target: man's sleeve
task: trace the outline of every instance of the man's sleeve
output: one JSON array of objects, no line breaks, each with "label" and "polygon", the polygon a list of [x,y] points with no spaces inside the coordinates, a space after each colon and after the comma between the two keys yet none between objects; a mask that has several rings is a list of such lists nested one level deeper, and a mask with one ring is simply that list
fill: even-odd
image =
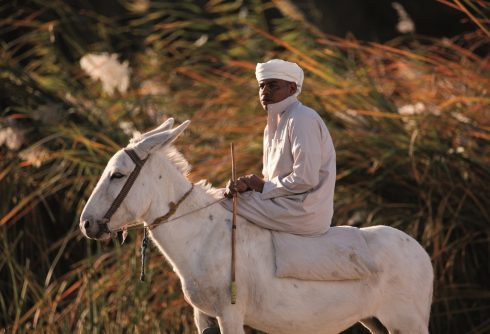
[{"label": "man's sleeve", "polygon": [[266,181],[261,196],[262,199],[266,199],[297,194],[304,193],[312,189],[318,185],[319,181],[319,174],[321,166],[322,146],[322,130],[321,125],[318,120],[308,115],[301,115],[293,120],[289,129],[289,136],[291,143],[291,148],[293,159],[293,170],[289,175],[282,177],[276,177],[270,180]]}]

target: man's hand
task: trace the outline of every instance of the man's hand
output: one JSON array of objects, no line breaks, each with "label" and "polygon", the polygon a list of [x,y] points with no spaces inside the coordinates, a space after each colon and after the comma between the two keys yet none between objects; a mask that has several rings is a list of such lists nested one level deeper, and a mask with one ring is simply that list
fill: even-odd
[{"label": "man's hand", "polygon": [[245,192],[245,191],[249,190],[247,185],[244,181],[240,181],[240,179],[238,179],[234,184],[232,180],[228,181],[224,195],[224,196],[228,198],[232,198],[234,194],[239,193]]},{"label": "man's hand", "polygon": [[232,198],[235,193],[240,193],[252,190],[262,192],[263,188],[265,182],[259,177],[255,175],[247,175],[238,178],[234,184],[230,179],[227,184],[224,196],[228,198]]},{"label": "man's hand", "polygon": [[248,188],[247,190],[251,190],[259,192],[262,192],[265,182],[263,179],[255,175],[251,174],[249,175],[243,176],[238,179],[238,181],[242,181],[246,184]]}]

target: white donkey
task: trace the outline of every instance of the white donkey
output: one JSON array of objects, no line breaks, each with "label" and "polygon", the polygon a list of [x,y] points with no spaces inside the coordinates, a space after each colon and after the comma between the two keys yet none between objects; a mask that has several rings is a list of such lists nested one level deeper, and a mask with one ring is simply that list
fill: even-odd
[{"label": "white donkey", "polygon": [[[118,152],[111,158],[81,215],[80,228],[87,237],[97,239],[107,238],[109,234],[137,221],[144,222],[148,226],[156,222],[156,227],[150,230],[150,237],[169,261],[180,278],[186,299],[194,308],[196,324],[200,333],[208,325],[212,317],[217,319],[222,334],[244,333],[244,324],[269,333],[338,333],[359,321],[373,333],[386,333],[380,322],[390,333],[407,334],[427,333],[432,295],[433,273],[431,262],[426,252],[413,238],[398,230],[385,226],[363,228],[362,233],[380,271],[362,280],[336,281],[308,281],[275,277],[275,266],[271,232],[256,226],[239,217],[236,250],[237,257],[236,280],[238,289],[236,305],[230,304],[231,213],[218,204],[216,192],[202,184],[193,185],[185,176],[188,170],[188,163],[170,144],[189,125],[188,121],[172,129],[174,120],[170,119],[156,129],[131,142],[126,149]],[[163,225],[163,220],[172,220]]]}]

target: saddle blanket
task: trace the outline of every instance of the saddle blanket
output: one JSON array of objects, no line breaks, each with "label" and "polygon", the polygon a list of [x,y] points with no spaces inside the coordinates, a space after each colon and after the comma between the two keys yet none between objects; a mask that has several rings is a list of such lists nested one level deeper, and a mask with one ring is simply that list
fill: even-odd
[{"label": "saddle blanket", "polygon": [[282,278],[293,278],[305,280],[336,281],[361,279],[377,272],[376,266],[366,242],[359,229],[351,226],[337,226],[329,229],[325,234],[318,236],[302,236],[273,231],[272,236],[275,252],[276,276]]}]

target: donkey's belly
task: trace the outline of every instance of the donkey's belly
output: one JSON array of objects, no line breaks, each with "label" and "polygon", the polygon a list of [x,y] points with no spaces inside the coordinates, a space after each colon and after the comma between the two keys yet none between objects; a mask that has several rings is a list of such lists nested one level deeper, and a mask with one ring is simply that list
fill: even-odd
[{"label": "donkey's belly", "polygon": [[271,278],[268,284],[257,288],[251,293],[244,322],[255,328],[271,333],[338,333],[368,315],[372,308],[369,303],[372,292],[367,281],[323,282]]}]

